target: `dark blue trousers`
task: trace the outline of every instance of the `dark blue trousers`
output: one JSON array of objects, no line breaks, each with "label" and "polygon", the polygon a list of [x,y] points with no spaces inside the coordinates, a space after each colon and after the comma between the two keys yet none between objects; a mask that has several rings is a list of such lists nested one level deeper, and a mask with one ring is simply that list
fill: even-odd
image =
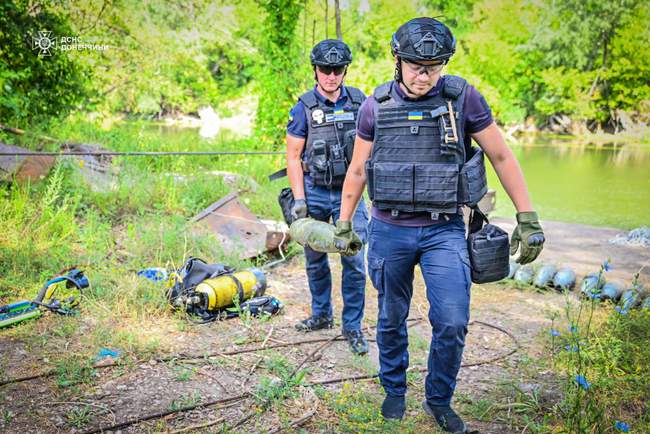
[{"label": "dark blue trousers", "polygon": [[[365,246],[356,256],[340,256],[342,265],[342,293],[343,303],[342,322],[344,330],[360,330],[365,302],[365,293],[366,277],[364,260],[365,252]],[[327,254],[314,251],[306,246],[305,251],[307,275],[312,299],[312,315],[317,316],[333,316],[331,298],[332,280]],[[314,185],[311,177],[305,175],[304,184],[309,216],[315,219],[335,224],[340,215],[341,197],[341,189],[331,189]],[[367,239],[367,230],[368,214],[365,204],[362,199],[353,217],[353,227],[364,243]]]},{"label": "dark blue trousers", "polygon": [[372,219],[370,224],[368,260],[370,278],[378,292],[378,317],[377,340],[379,355],[381,384],[388,395],[405,396],[407,386],[406,371],[409,364],[408,339],[406,323],[413,291],[414,267],[419,263],[426,286],[426,294],[430,305],[428,315],[432,330],[425,390],[427,402],[431,405],[448,405],[451,401],[460,367],[469,317],[470,290],[471,282],[469,259],[465,236],[465,226],[461,216],[440,224],[422,227],[403,227]]}]

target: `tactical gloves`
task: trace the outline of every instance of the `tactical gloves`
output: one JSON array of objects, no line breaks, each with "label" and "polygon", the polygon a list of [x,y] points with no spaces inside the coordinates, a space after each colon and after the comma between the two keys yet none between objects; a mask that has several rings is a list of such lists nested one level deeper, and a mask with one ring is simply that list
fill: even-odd
[{"label": "tactical gloves", "polygon": [[516,218],[518,223],[513,232],[510,245],[510,255],[515,255],[521,243],[520,255],[516,260],[517,263],[526,264],[535,260],[542,250],[545,239],[536,211],[522,212],[517,213]]},{"label": "tactical gloves", "polygon": [[295,220],[307,217],[307,204],[305,199],[295,199],[292,207],[291,208],[291,217]]},{"label": "tactical gloves", "polygon": [[352,222],[339,220],[336,223],[336,228],[333,239],[334,245],[343,256],[354,256],[362,249],[362,242],[358,235],[353,231]]}]

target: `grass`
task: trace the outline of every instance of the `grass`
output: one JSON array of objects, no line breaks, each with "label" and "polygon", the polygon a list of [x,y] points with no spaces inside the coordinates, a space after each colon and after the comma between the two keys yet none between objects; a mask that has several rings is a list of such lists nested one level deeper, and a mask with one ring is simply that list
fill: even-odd
[{"label": "grass", "polygon": [[[85,270],[92,286],[85,291],[81,318],[59,318],[54,329],[58,338],[76,341],[89,354],[103,347],[118,349],[133,357],[141,357],[172,348],[168,336],[186,327],[185,320],[169,310],[162,287],[134,275],[137,270],[150,266],[178,268],[188,256],[197,256],[213,262],[223,262],[238,267],[252,265],[237,258],[236,252],[224,252],[213,234],[191,224],[190,217],[235,188],[249,188],[239,196],[255,214],[281,220],[281,213],[274,199],[284,183],[270,183],[265,177],[281,165],[283,157],[269,156],[233,157],[225,156],[200,158],[174,157],[152,158],[116,158],[119,169],[115,189],[102,192],[93,191],[82,178],[71,161],[60,162],[43,181],[25,185],[5,185],[0,188],[0,219],[3,223],[3,235],[0,241],[0,304],[33,298],[44,281],[64,268],[75,266]],[[49,135],[80,143],[99,143],[110,150],[215,150],[260,149],[264,146],[223,134],[214,140],[196,140],[194,130],[188,135],[163,136],[144,122],[119,124],[109,131],[103,130],[100,124],[73,119],[52,126]],[[253,179],[258,186],[256,191],[251,191],[246,180],[231,188],[220,178],[207,173],[215,170],[241,173]],[[26,323],[6,332],[8,336],[36,339],[31,332],[38,326]],[[0,140],[30,148],[37,146],[37,140],[1,135]],[[179,181],[170,174],[184,175],[186,180]],[[55,144],[47,144],[45,149],[55,149]]]},{"label": "grass", "polygon": [[86,384],[91,383],[95,372],[92,366],[92,360],[76,354],[68,354],[66,357],[57,361],[55,371],[56,384],[61,388],[69,387],[81,384]]},{"label": "grass", "polygon": [[70,410],[65,415],[69,425],[79,429],[85,426],[92,420],[93,414],[91,407],[87,406],[81,407],[74,407]]},{"label": "grass", "polygon": [[169,410],[174,411],[187,407],[195,405],[201,402],[201,397],[199,391],[194,391],[193,393],[184,395],[177,399],[173,400],[169,407]]}]

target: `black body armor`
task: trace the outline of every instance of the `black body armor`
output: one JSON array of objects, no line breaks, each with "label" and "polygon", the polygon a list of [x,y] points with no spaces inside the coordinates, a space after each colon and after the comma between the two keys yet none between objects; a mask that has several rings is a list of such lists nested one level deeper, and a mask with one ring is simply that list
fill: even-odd
[{"label": "black body armor", "polygon": [[310,174],[316,185],[331,187],[342,187],[347,169],[352,157],[356,128],[356,121],[359,108],[365,97],[360,90],[352,87],[346,87],[350,99],[341,110],[326,104],[317,98],[313,90],[307,92],[299,98],[305,106],[307,118],[307,136],[302,157],[304,170]]},{"label": "black body armor", "polygon": [[487,185],[483,151],[476,147],[470,148],[470,154],[466,155],[463,126],[463,106],[467,82],[459,77],[447,75],[444,79],[442,91],[437,95],[415,101],[408,101],[400,97],[394,88],[395,82],[386,83],[375,90],[374,96],[378,102],[375,133],[371,156],[366,165],[368,192],[374,206],[382,210],[391,210],[394,216],[400,212],[430,212],[435,220],[442,213],[456,214],[461,205],[475,206],[487,191]]}]

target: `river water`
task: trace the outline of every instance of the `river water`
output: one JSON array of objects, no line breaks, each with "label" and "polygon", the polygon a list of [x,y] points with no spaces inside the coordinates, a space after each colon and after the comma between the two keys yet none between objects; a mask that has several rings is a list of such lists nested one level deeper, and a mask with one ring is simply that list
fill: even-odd
[{"label": "river water", "polygon": [[[629,229],[641,226],[650,226],[650,148],[646,145],[612,145],[598,146],[588,145],[575,141],[563,141],[545,142],[540,138],[536,143],[511,146],[524,172],[535,209],[543,220],[553,220]],[[493,170],[488,163],[488,186],[497,190],[497,207],[493,215],[514,216],[515,211]]]}]

